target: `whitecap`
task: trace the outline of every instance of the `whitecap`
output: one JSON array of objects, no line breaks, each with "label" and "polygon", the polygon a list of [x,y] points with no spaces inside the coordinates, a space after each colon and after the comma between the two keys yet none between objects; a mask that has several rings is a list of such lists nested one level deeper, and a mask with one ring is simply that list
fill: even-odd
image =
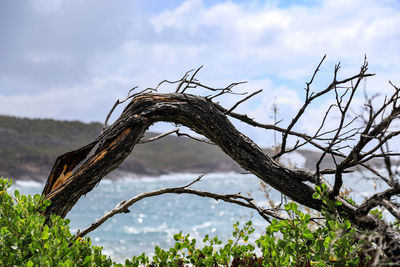
[{"label": "whitecap", "polygon": [[168,174],[164,174],[159,176],[144,176],[137,178],[142,182],[146,182],[165,181],[176,181],[196,179],[200,174],[190,173],[172,173]]},{"label": "whitecap", "polygon": [[[121,180],[128,182],[138,182],[136,181],[145,182],[170,181],[194,180],[202,174],[199,173],[171,173],[167,174],[163,174],[159,176],[140,176],[128,174],[124,175],[124,176]],[[224,179],[228,177],[230,177],[229,178],[238,176],[239,177],[243,177],[243,174],[239,174],[234,172],[225,172],[223,173],[208,173],[204,175],[203,180],[206,179]]]},{"label": "whitecap", "polygon": [[211,226],[212,224],[212,223],[208,221],[209,222],[205,222],[199,225],[195,225],[192,229],[193,231],[197,231],[199,229],[207,228]]},{"label": "whitecap", "polygon": [[131,234],[140,234],[140,233],[144,234],[149,233],[164,232],[168,232],[172,230],[173,229],[168,229],[168,227],[166,223],[164,221],[161,225],[153,227],[152,226],[138,227],[128,226],[126,225],[123,227],[125,232]]}]

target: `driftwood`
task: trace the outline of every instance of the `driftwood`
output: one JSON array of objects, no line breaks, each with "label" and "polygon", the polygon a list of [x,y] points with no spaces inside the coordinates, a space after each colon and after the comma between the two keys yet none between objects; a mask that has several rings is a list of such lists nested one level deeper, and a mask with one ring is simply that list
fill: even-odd
[{"label": "driftwood", "polygon": [[[390,160],[391,153],[384,148],[388,140],[400,133],[388,130],[391,122],[399,117],[400,107],[397,102],[400,89],[393,85],[395,93],[384,101],[381,107],[375,110],[370,102],[367,106],[368,115],[363,126],[350,128],[354,120],[347,121],[349,107],[362,79],[374,74],[367,74],[367,65],[365,61],[358,74],[343,80],[336,80],[339,65],[335,66],[334,78],[327,88],[316,93],[311,92],[310,86],[323,60],[322,59],[311,80],[307,83],[305,102],[288,127],[282,128],[276,125],[261,124],[243,114],[232,112],[238,105],[258,93],[258,91],[241,100],[228,110],[213,101],[217,97],[230,93],[235,94],[231,88],[243,83],[234,83],[224,88],[215,89],[201,84],[194,78],[200,68],[190,77],[188,71],[181,80],[170,82],[165,80],[154,89],[147,89],[126,99],[131,99],[119,118],[107,128],[108,115],[103,131],[98,138],[91,143],[79,149],[60,156],[56,161],[43,191],[43,195],[52,202],[46,211],[46,215],[55,214],[65,217],[81,196],[87,194],[100,182],[102,178],[120,165],[138,143],[147,141],[141,140],[146,130],[153,124],[160,121],[169,122],[185,126],[200,134],[219,147],[243,168],[256,176],[294,201],[318,211],[322,208],[323,203],[311,197],[315,191],[313,186],[325,181],[322,175],[327,172],[335,174],[334,185],[330,187],[332,198],[341,202],[340,211],[350,219],[354,227],[373,231],[381,236],[385,245],[383,249],[388,257],[395,261],[400,253],[400,235],[398,231],[368,213],[375,206],[382,206],[397,217],[400,213],[397,205],[391,201],[391,197],[399,194],[399,187],[396,177],[397,173],[391,171]],[[339,194],[343,181],[342,174],[349,171],[356,166],[364,167],[386,182],[391,187],[389,191],[376,195],[359,206],[350,204]],[[293,127],[313,100],[330,92],[334,92],[337,100],[327,111],[321,126],[316,133],[310,134],[293,131]],[[236,129],[230,121],[229,116],[253,126],[282,133],[282,145],[276,156],[269,157],[251,140]],[[273,160],[306,144],[313,146],[321,151],[321,158],[314,171],[286,167]],[[322,132],[326,117],[334,107],[340,112],[340,122],[336,129]],[[368,165],[368,161],[376,158],[383,158],[389,171],[389,177],[385,177]],[[164,94],[153,92],[164,83],[177,83],[176,93]],[[334,159],[336,169],[321,169],[320,164],[323,158],[328,155]],[[214,92],[211,96],[202,96],[186,93],[197,86]],[[358,140],[348,153],[343,153],[343,148],[349,149],[349,145],[342,145],[352,138]],[[287,149],[287,136],[299,138],[294,147]],[[376,140],[377,144],[364,153],[363,149]],[[185,193],[182,187],[178,193]],[[169,132],[178,134],[179,130]]]}]

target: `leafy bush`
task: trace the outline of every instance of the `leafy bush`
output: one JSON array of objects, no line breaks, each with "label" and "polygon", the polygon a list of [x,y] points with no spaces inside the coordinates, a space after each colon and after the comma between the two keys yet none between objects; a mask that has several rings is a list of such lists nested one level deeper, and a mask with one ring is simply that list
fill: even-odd
[{"label": "leafy bush", "polygon": [[251,221],[247,222],[241,230],[238,223],[234,224],[233,239],[229,239],[225,246],[217,237],[211,238],[207,235],[204,239],[205,247],[196,249],[196,239],[190,239],[188,235],[178,234],[174,236],[176,242],[175,246],[166,251],[158,247],[155,248],[155,255],[151,260],[144,254],[135,257],[130,261],[125,264],[132,266],[149,265],[150,261],[155,266],[182,266],[187,263],[196,266],[243,266],[367,266],[369,257],[363,255],[362,251],[365,241],[360,238],[348,220],[339,217],[335,211],[335,207],[341,203],[328,200],[326,184],[316,188],[315,198],[322,199],[326,206],[322,213],[324,225],[319,224],[316,219],[300,211],[297,204],[293,202],[285,205],[284,208],[290,219],[277,221],[275,218],[266,229],[265,235],[263,235],[254,242],[262,253],[257,256],[254,245],[247,244],[249,237],[254,231]]},{"label": "leafy bush", "polygon": [[157,246],[155,248],[155,254],[151,261],[144,253],[139,256],[133,257],[132,261],[126,261],[126,265],[134,266],[147,265],[151,262],[151,266],[182,266],[185,264],[191,264],[195,266],[227,266],[231,264],[234,266],[261,266],[261,260],[254,253],[255,246],[251,244],[247,244],[249,237],[254,231],[251,220],[244,225],[243,229],[239,229],[239,223],[234,224],[233,239],[229,239],[227,243],[223,245],[221,240],[217,237],[211,238],[207,235],[203,239],[204,246],[201,249],[196,246],[196,239],[190,239],[190,234],[184,235],[181,232],[173,236],[176,242],[173,247],[166,251]]},{"label": "leafy bush", "polygon": [[112,261],[106,256],[101,254],[102,248],[91,245],[90,237],[83,239],[74,241],[69,229],[69,220],[60,218],[59,216],[52,215],[47,225],[45,222],[46,218],[40,214],[50,205],[50,201],[44,199],[39,195],[30,196],[21,195],[16,189],[13,196],[8,194],[7,190],[11,185],[11,181],[6,179],[0,178],[0,266],[112,266]]},{"label": "leafy bush", "polygon": [[[326,266],[327,264],[335,266],[358,266],[359,260],[358,253],[361,248],[356,240],[356,232],[351,226],[350,222],[346,220],[326,220],[325,227],[316,227],[311,225],[311,216],[298,210],[296,203],[290,203],[285,206],[285,210],[293,215],[293,219],[280,221],[274,220],[271,225],[267,227],[266,234],[256,241],[257,245],[261,248],[263,255],[263,262],[271,266]],[[275,238],[278,234],[279,238]]]},{"label": "leafy bush", "polygon": [[[217,237],[204,236],[202,248],[198,247],[196,239],[191,239],[189,234],[185,235],[181,232],[174,235],[175,245],[169,249],[165,250],[157,246],[151,259],[143,253],[125,261],[125,266],[183,266],[187,265],[200,266],[353,266],[367,266],[368,257],[359,257],[365,243],[351,226],[349,221],[338,216],[335,211],[335,207],[341,204],[330,201],[327,195],[327,186],[317,187],[314,197],[323,200],[326,206],[326,210],[322,211],[322,220],[312,218],[310,214],[304,213],[299,209],[296,203],[286,204],[284,208],[290,219],[284,220],[274,220],[266,229],[265,234],[260,236],[253,244],[249,244],[249,237],[255,232],[250,220],[241,228],[238,222],[233,225],[234,229],[232,236],[225,244]],[[0,266],[122,266],[101,253],[102,248],[91,245],[90,237],[74,241],[73,235],[69,231],[69,220],[52,215],[47,224],[44,216],[40,215],[51,202],[38,195],[32,196],[23,196],[16,190],[13,196],[6,191],[12,185],[10,180],[0,178]]]}]

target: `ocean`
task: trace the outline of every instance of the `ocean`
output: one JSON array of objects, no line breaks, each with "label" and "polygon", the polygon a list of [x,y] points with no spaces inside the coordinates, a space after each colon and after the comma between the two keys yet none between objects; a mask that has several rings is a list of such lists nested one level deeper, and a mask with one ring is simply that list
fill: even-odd
[{"label": "ocean", "polygon": [[[131,206],[130,213],[118,214],[111,218],[97,229],[89,234],[94,245],[104,247],[103,251],[115,261],[121,261],[144,252],[149,255],[153,254],[155,245],[167,249],[174,245],[173,235],[181,231],[200,241],[205,234],[212,236],[217,235],[222,241],[226,241],[230,238],[233,231],[233,224],[238,221],[242,225],[251,219],[256,229],[254,237],[260,236],[264,231],[268,223],[254,211],[240,206],[194,195],[180,194],[167,194],[144,199]],[[137,179],[127,176],[119,180],[112,180],[103,179],[99,185],[85,196],[80,199],[67,216],[71,221],[70,228],[72,233],[85,229],[95,220],[114,207],[122,200],[128,199],[138,194],[163,188],[184,186],[198,177],[198,174],[171,174],[158,177],[144,177]],[[244,195],[253,197],[260,206],[268,207],[268,204],[258,178],[250,174],[225,173],[221,174],[207,174],[191,188],[219,193],[240,193]],[[365,180],[365,175],[358,173],[346,178],[354,190],[350,196],[358,202],[382,187],[373,180]],[[29,181],[17,181],[10,190],[17,189],[24,194],[40,194],[44,185],[40,183]],[[280,193],[272,189],[269,192],[269,198],[276,203],[280,202],[282,198]]]}]

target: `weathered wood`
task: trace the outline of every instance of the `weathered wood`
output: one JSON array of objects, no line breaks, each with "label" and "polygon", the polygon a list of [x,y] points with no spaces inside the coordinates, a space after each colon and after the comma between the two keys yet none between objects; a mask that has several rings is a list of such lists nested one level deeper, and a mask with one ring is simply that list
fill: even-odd
[{"label": "weathered wood", "polygon": [[[240,164],[243,168],[252,172],[264,181],[299,203],[306,204],[315,209],[319,209],[322,203],[312,198],[314,190],[302,182],[314,178],[305,171],[287,169],[272,160],[254,143],[248,138],[236,130],[225,115],[219,110],[216,104],[202,97],[185,94],[146,94],[135,98],[125,109],[119,119],[94,142],[83,148],[63,155],[58,159],[50,175],[44,191],[47,198],[52,200],[52,204],[47,213],[54,213],[64,217],[80,197],[90,191],[103,177],[114,169],[127,157],[148,127],[158,121],[167,121],[182,124],[205,136],[219,146],[223,151]],[[100,144],[95,154],[93,155],[72,174],[71,170],[82,159],[82,155],[87,155],[89,147],[94,147],[95,143]]]},{"label": "weathered wood", "polygon": [[[316,183],[316,178],[313,173],[305,170],[287,168],[275,162],[269,157],[252,141],[235,128],[224,113],[222,107],[206,98],[194,95],[178,93],[172,94],[160,94],[150,93],[137,96],[130,102],[116,122],[107,129],[92,143],[80,149],[65,154],[58,158],[50,174],[43,194],[53,202],[46,212],[46,215],[55,214],[65,217],[81,196],[91,191],[102,178],[120,165],[131,152],[149,126],[159,121],[171,122],[183,125],[206,137],[217,145],[229,156],[243,167],[265,182],[295,201],[316,210],[320,210],[322,206],[321,201],[313,199],[314,189],[305,182]],[[393,231],[382,225],[374,218],[368,215],[360,217],[356,214],[357,208],[351,205],[341,198],[336,198],[344,204],[340,207],[355,224],[362,228],[374,229],[384,235],[388,242],[395,242],[400,245],[400,236],[398,232]],[[97,144],[98,147],[94,154],[87,159],[83,164],[74,171],[73,170],[89,153]],[[400,253],[400,246],[397,246],[393,253]]]}]

